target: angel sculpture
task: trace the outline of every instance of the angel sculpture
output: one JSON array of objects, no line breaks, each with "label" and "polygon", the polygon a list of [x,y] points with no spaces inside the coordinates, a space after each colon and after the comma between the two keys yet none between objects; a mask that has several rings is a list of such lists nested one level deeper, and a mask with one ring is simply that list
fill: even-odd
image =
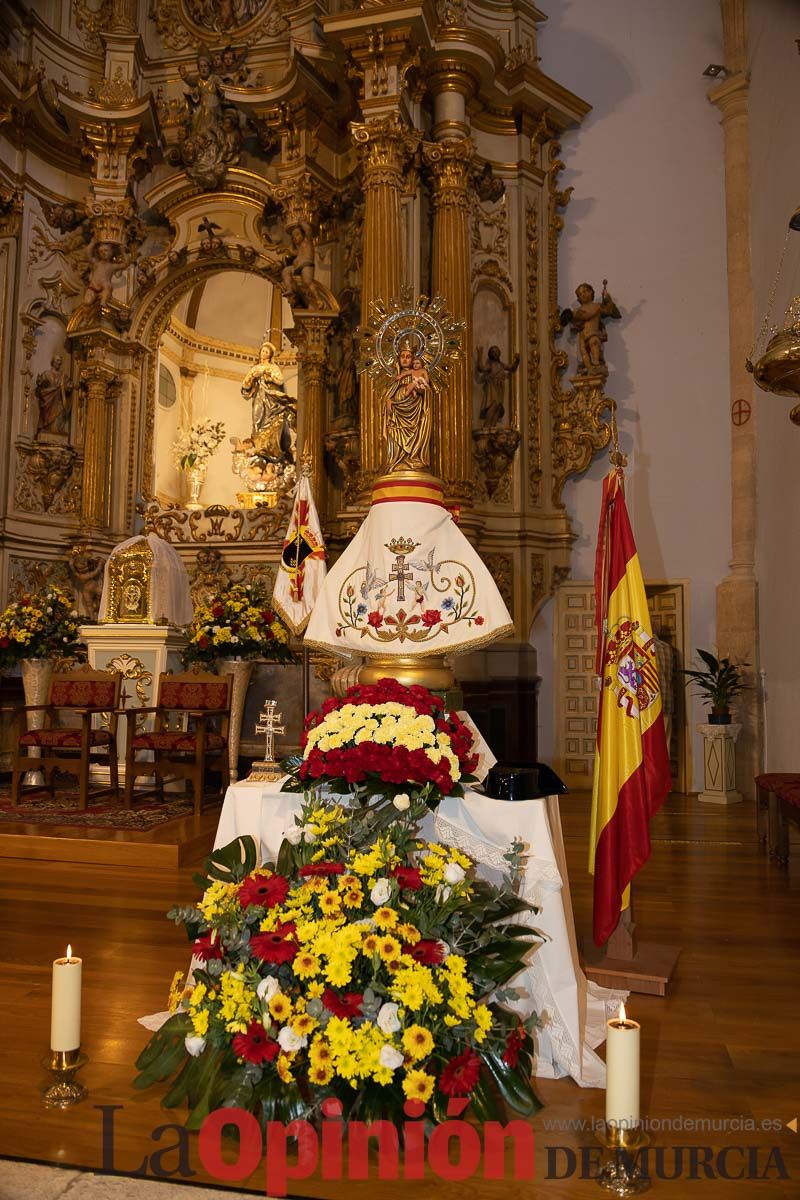
[{"label": "angel sculpture", "polygon": [[414,303],[410,289],[405,289],[401,297],[393,299],[387,307],[380,301],[372,302],[367,327],[361,330],[361,368],[379,381],[383,433],[387,446],[386,472],[391,475],[400,472],[429,474],[433,394],[444,386],[451,360],[460,355],[463,324],[456,321],[444,310],[444,301],[439,297],[429,302],[427,297],[420,297]]}]

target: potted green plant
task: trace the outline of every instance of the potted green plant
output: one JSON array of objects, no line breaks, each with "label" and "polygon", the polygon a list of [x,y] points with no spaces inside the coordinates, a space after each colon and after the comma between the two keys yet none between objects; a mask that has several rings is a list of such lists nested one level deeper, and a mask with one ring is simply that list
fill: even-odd
[{"label": "potted green plant", "polygon": [[742,679],[740,669],[726,657],[719,659],[710,652],[698,648],[697,653],[705,665],[705,669],[683,670],[682,673],[688,677],[687,686],[693,683],[705,698],[705,703],[712,708],[708,718],[709,724],[731,724],[730,701],[747,686]]}]

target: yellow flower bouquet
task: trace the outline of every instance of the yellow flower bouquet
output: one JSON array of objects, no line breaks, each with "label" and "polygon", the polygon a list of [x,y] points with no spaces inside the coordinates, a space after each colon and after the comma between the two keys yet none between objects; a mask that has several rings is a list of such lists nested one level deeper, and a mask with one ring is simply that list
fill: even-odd
[{"label": "yellow flower bouquet", "polygon": [[79,620],[69,597],[57,586],[50,586],[40,593],[23,595],[20,599],[9,603],[0,616],[0,666],[12,666],[24,659],[73,657],[80,646],[78,634]]},{"label": "yellow flower bouquet", "polygon": [[262,588],[247,584],[234,584],[208,604],[199,606],[186,632],[188,641],[183,657],[186,663],[212,663],[221,658],[235,657],[250,658],[261,657],[271,661],[286,662],[295,661],[289,645],[289,631],[271,607]]},{"label": "yellow flower bouquet", "polygon": [[277,863],[258,866],[254,839],[244,836],[208,859],[204,894],[197,903],[169,914],[187,927],[201,965],[187,989],[172,989],[171,1015],[137,1060],[139,1088],[174,1077],[164,1104],[188,1103],[188,1127],[198,1129],[213,1108],[236,1105],[267,1121],[318,1120],[327,1097],[339,1101],[345,1119],[402,1121],[405,1104],[413,1100],[433,1123],[446,1121],[451,1100],[470,1105],[478,1120],[496,1119],[505,1106],[527,1116],[539,1107],[531,1086],[533,1018],[524,1023],[502,1003],[514,995],[508,985],[538,937],[526,920],[532,908],[513,891],[522,860],[518,843],[508,853],[509,874],[502,888],[477,879],[472,861],[458,850],[418,838],[416,806],[375,835],[371,811],[308,797],[281,849]]}]

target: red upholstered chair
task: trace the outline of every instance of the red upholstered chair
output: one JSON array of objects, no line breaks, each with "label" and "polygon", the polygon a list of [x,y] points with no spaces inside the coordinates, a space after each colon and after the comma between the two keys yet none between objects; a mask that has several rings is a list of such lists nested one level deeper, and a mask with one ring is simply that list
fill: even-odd
[{"label": "red upholstered chair", "polygon": [[[198,672],[179,674],[160,674],[156,706],[127,710],[126,717],[128,722],[126,755],[125,806],[131,807],[135,779],[139,776],[155,776],[155,785],[144,793],[163,797],[164,779],[188,779],[192,784],[195,814],[200,812],[203,794],[205,769],[220,771],[222,793],[229,784],[228,745],[232,676]],[[137,721],[145,714],[154,714],[152,731],[137,731]],[[186,717],[187,729],[174,728],[175,721]],[[144,751],[150,752],[146,761],[136,757]]]},{"label": "red upholstered chair", "polygon": [[[118,795],[117,727],[121,680],[120,672],[99,671],[88,668],[57,674],[51,680],[47,704],[21,706],[15,713],[17,725],[12,773],[11,802],[15,806],[19,803],[21,775],[28,770],[44,770],[50,794],[54,793],[55,772],[59,770],[79,777],[79,806],[85,810],[88,802],[90,765],[108,764],[110,786],[93,790],[93,796]],[[25,730],[26,716],[31,711],[44,711],[44,728],[37,730]],[[101,726],[92,720],[102,713],[108,723]],[[29,754],[31,748],[39,748],[42,757]],[[67,714],[71,715],[74,724],[63,723]]]},{"label": "red upholstered chair", "polygon": [[800,791],[800,773],[774,772],[755,776],[756,792],[757,832],[760,845],[768,849],[769,854],[784,865],[788,862],[788,829],[786,819],[796,820],[794,798]]}]

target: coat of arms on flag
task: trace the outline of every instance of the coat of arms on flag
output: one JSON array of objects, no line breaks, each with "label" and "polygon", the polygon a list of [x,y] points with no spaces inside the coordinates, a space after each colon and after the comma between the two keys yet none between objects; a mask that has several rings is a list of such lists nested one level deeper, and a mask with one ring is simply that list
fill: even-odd
[{"label": "coat of arms on flag", "polygon": [[604,687],[609,688],[616,697],[618,707],[623,708],[627,716],[637,719],[659,698],[660,689],[655,652],[655,640],[642,626],[640,622],[626,619],[619,622],[609,633],[606,646]]},{"label": "coat of arms on flag", "polygon": [[326,551],[310,483],[310,469],[305,463],[297,485],[291,516],[285,537],[273,595],[273,605],[296,635],[301,633],[307,624],[326,573]]}]

